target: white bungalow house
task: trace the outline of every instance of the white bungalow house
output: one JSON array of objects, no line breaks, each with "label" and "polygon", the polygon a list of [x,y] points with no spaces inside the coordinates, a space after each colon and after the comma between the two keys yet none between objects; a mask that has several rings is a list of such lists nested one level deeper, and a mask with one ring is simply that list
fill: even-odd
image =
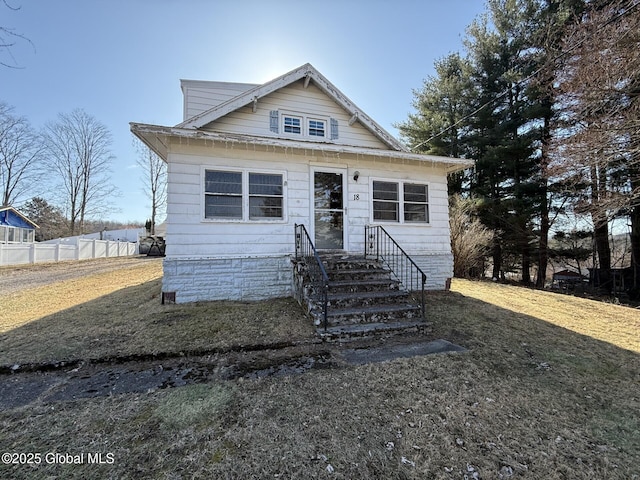
[{"label": "white bungalow house", "polygon": [[365,250],[365,225],[381,225],[426,272],[428,289],[444,289],[452,273],[446,174],[469,166],[469,160],[414,154],[371,119],[309,63],[262,85],[190,80],[180,81],[184,97],[184,120],[174,127],[131,123],[132,132],[168,163],[168,198],[163,286],[163,296],[182,302],[222,299],[256,300],[293,294],[293,271],[291,261],[295,248],[294,225],[303,224],[318,249],[360,254]]}]

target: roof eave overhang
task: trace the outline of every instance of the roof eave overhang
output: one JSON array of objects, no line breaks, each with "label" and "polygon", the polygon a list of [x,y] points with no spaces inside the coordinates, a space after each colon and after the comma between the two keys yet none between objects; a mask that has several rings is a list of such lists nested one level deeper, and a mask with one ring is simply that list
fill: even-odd
[{"label": "roof eave overhang", "polygon": [[165,133],[161,133],[158,129],[162,129],[167,127],[162,127],[131,122],[130,127],[131,132],[150,149],[166,162],[168,153],[169,137],[172,136]]},{"label": "roof eave overhang", "polygon": [[189,128],[170,127],[135,123],[131,123],[131,131],[166,162],[170,143],[172,139],[180,140],[187,139],[206,141],[215,143],[252,145],[284,149],[296,149],[335,154],[350,154],[380,159],[385,157],[391,161],[413,161],[437,165],[445,169],[449,173],[469,168],[474,164],[473,160],[420,154],[402,151],[376,149],[326,143],[308,142],[274,138],[196,130]]}]

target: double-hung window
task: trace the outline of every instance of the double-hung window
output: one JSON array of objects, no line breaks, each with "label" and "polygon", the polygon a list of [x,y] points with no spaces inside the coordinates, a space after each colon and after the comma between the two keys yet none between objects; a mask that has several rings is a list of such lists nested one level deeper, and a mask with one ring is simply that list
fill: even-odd
[{"label": "double-hung window", "polygon": [[207,170],[205,174],[205,218],[238,219],[243,219],[242,172],[218,171]]},{"label": "double-hung window", "polygon": [[282,174],[242,171],[205,170],[204,213],[206,219],[213,219],[245,221],[284,219],[284,179]]},{"label": "double-hung window", "polygon": [[314,137],[325,137],[326,127],[326,121],[322,120],[314,119],[308,119],[308,135]]},{"label": "double-hung window", "polygon": [[332,118],[312,115],[308,115],[303,113],[294,113],[280,112],[276,110],[270,112],[270,130],[274,133],[283,133],[288,136],[292,136],[316,140],[321,139],[329,139],[334,140],[338,139],[338,121]]},{"label": "double-hung window", "polygon": [[404,183],[403,187],[404,191],[404,202],[403,206],[405,222],[420,222],[427,223],[429,222],[428,199],[428,185],[422,184]]},{"label": "double-hung window", "polygon": [[428,186],[429,185],[405,182],[375,181],[375,179],[372,184],[373,190],[373,220],[403,223],[429,223]]},{"label": "double-hung window", "polygon": [[398,221],[399,217],[399,204],[398,185],[397,183],[378,181],[373,181],[373,216],[374,220]]},{"label": "double-hung window", "polygon": [[276,174],[249,173],[249,218],[253,220],[265,218],[283,218],[283,182],[282,175]]},{"label": "double-hung window", "polygon": [[301,135],[302,133],[302,118],[297,116],[283,115],[283,129],[285,133]]}]

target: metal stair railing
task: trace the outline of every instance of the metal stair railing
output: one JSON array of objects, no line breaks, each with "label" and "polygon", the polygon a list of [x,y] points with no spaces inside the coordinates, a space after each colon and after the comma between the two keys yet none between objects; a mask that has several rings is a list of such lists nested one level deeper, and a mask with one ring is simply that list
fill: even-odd
[{"label": "metal stair railing", "polygon": [[304,225],[302,224],[295,224],[295,254],[296,260],[302,259],[306,267],[309,278],[313,288],[313,296],[317,302],[321,303],[324,328],[326,332],[328,324],[328,302],[329,280],[326,270],[318,253]]},{"label": "metal stair railing", "polygon": [[424,321],[425,317],[425,291],[426,275],[415,262],[399,245],[382,226],[375,226],[365,225],[365,258],[375,256],[376,260],[381,262],[388,267],[396,277],[409,292],[414,292],[419,289],[421,290],[421,314]]}]

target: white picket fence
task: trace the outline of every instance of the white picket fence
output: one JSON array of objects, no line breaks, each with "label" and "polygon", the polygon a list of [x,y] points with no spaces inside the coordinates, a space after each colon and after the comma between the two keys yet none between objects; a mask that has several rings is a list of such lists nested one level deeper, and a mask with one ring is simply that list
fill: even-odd
[{"label": "white picket fence", "polygon": [[131,242],[75,238],[72,243],[59,242],[55,243],[40,243],[0,244],[0,266],[62,261],[124,256],[135,255],[138,251],[138,244]]}]

